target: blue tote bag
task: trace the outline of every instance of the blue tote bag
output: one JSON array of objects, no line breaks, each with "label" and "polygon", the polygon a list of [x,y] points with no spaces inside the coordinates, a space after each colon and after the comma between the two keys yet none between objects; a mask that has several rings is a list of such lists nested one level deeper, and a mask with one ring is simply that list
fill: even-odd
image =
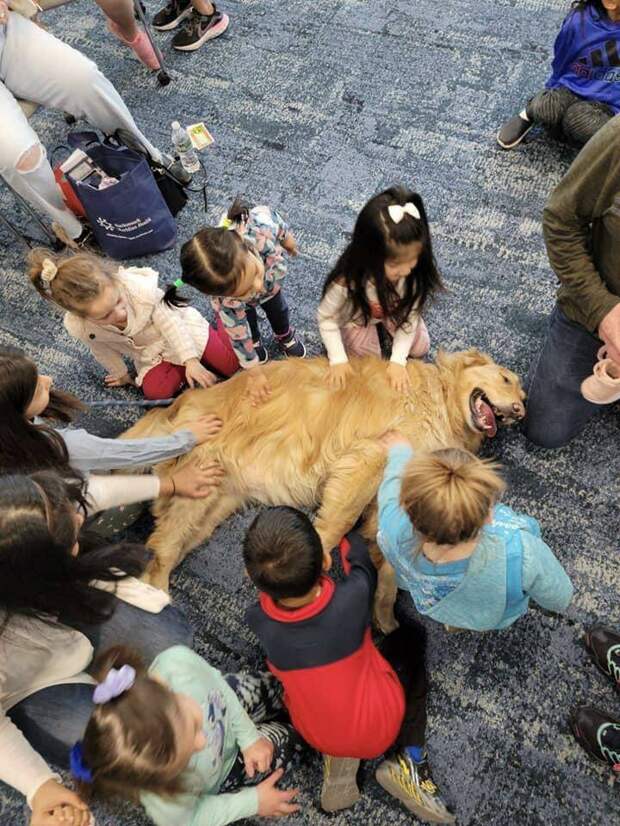
[{"label": "blue tote bag", "polygon": [[147,162],[141,155],[126,147],[101,142],[94,131],[70,134],[67,141],[72,147],[82,149],[106,175],[118,179],[116,183],[101,190],[87,180],[79,181],[69,178],[69,182],[84,208],[96,240],[106,254],[116,260],[142,256],[171,248],[176,243],[177,231],[176,223],[159,189]]}]

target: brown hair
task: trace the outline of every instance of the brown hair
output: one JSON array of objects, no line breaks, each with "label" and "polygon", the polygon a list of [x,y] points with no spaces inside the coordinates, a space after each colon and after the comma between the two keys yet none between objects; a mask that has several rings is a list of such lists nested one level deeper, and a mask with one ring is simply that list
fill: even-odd
[{"label": "brown hair", "polygon": [[402,481],[400,503],[407,513],[415,529],[424,537],[435,543],[453,545],[474,538],[483,525],[491,507],[505,488],[505,484],[497,472],[500,466],[492,461],[480,459],[470,452],[459,448],[449,448],[414,456],[405,469]]},{"label": "brown hair", "polygon": [[82,743],[83,760],[92,775],[92,783],[79,782],[79,792],[86,798],[93,796],[118,796],[135,801],[142,790],[161,795],[171,795],[183,791],[179,776],[173,777],[166,774],[166,768],[173,764],[177,755],[176,735],[172,717],[177,707],[175,695],[170,689],[149,675],[145,663],[136,651],[122,646],[116,646],[101,654],[95,661],[93,675],[98,682],[103,682],[111,669],[129,665],[136,670],[136,678],[132,687],[107,703],[96,705],[87,726]]},{"label": "brown hair", "polygon": [[[35,248],[28,255],[28,275],[32,283],[42,297],[71,312],[83,316],[88,305],[99,297],[103,289],[113,278],[119,266],[114,262],[88,252],[69,253],[57,253],[45,248]],[[45,275],[46,270],[53,272],[55,267],[57,271],[50,281]]]}]

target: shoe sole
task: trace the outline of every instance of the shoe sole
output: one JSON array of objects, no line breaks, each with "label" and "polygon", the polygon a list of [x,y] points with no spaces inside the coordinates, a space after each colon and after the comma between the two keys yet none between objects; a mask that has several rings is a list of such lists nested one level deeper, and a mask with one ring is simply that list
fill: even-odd
[{"label": "shoe sole", "polygon": [[516,140],[511,143],[507,143],[503,142],[500,138],[500,132],[497,133],[496,139],[499,146],[505,150],[509,150],[519,145],[531,130],[535,124],[533,122],[526,131]]},{"label": "shoe sole", "polygon": [[417,804],[410,799],[404,800],[399,786],[391,783],[389,777],[384,778],[380,776],[375,775],[376,779],[380,786],[393,797],[398,800],[410,811],[421,820],[426,822],[448,824],[452,824],[456,822],[456,816],[448,813],[445,815],[439,815]]},{"label": "shoe sole", "polygon": [[612,675],[605,669],[601,665],[595,653],[592,645],[590,632],[588,630],[584,636],[585,647],[592,661],[600,672],[602,674],[610,681],[611,681],[616,690],[620,693],[620,684],[617,683]]},{"label": "shoe sole", "polygon": [[221,35],[228,29],[229,23],[229,17],[224,14],[222,20],[217,25],[210,28],[199,40],[192,44],[185,46],[179,46],[173,45],[173,49],[180,51],[193,51],[199,49],[204,43]]},{"label": "shoe sole", "polygon": [[157,26],[153,22],[153,28],[159,31],[169,31],[174,29],[178,27],[183,20],[191,15],[192,11],[191,3],[177,18],[170,22],[166,24]]}]

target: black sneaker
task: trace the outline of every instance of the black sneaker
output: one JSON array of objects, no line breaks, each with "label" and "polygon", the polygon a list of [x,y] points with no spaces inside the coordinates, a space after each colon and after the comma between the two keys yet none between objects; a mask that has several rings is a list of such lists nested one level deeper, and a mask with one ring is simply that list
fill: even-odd
[{"label": "black sneaker", "polygon": [[403,751],[399,751],[391,757],[383,761],[376,770],[375,776],[377,781],[386,791],[397,799],[420,820],[433,823],[455,823],[455,817],[442,800],[437,785],[433,782],[427,758],[419,763],[415,762]]},{"label": "black sneaker", "polygon": [[592,627],[586,632],[585,641],[586,646],[594,662],[601,672],[610,678],[616,689],[620,691],[620,634],[612,629],[598,625]]},{"label": "black sneaker", "polygon": [[210,15],[202,15],[193,8],[190,15],[180,30],[171,41],[174,48],[183,51],[190,51],[197,50],[202,44],[223,34],[229,26],[229,17],[225,14],[217,11],[214,4],[214,13]]},{"label": "black sneaker", "polygon": [[519,144],[533,127],[535,125],[533,121],[526,119],[519,114],[517,114],[510,119],[502,126],[497,135],[497,143],[504,149],[508,150],[514,148]]},{"label": "black sneaker", "polygon": [[599,762],[611,768],[613,781],[620,777],[620,720],[614,718],[605,712],[591,706],[581,706],[573,710],[570,720],[571,729],[579,745],[593,758]]},{"label": "black sneaker", "polygon": [[290,357],[304,358],[306,355],[306,349],[304,343],[296,334],[292,327],[287,334],[280,337],[276,337],[276,341],[279,347],[285,356]]},{"label": "black sneaker", "polygon": [[175,28],[185,19],[191,15],[192,11],[191,0],[170,0],[170,2],[153,17],[153,27],[158,30],[163,31],[171,30]]},{"label": "black sneaker", "polygon": [[254,351],[258,358],[260,364],[264,364],[268,362],[269,358],[269,355],[266,349],[261,342],[255,342],[254,347]]}]

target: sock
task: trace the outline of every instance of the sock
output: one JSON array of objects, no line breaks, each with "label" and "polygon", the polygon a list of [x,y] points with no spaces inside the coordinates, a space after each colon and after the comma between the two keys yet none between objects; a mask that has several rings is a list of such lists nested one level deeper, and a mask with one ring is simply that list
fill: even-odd
[{"label": "sock", "polygon": [[528,117],[526,109],[525,108],[519,113],[519,117],[524,120],[528,122],[530,121],[530,118]]},{"label": "sock", "polygon": [[410,758],[413,762],[418,764],[424,761],[425,755],[425,751],[423,746],[408,746],[404,748],[405,752]]}]

